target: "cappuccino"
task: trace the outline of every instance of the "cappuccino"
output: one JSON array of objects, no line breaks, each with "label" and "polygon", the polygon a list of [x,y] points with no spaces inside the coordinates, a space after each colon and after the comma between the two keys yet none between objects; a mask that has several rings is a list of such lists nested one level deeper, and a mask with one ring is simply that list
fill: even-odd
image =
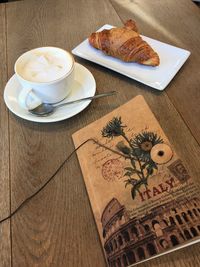
[{"label": "cappuccino", "polygon": [[[56,103],[61,101],[69,95],[71,91],[74,78],[74,73],[75,63],[72,55],[68,52],[60,48],[52,47],[41,47],[29,51],[21,55],[17,60],[14,67],[16,76],[18,80],[22,87],[18,97],[20,106],[24,108],[28,109],[32,108],[36,103],[38,106],[38,101],[46,103]],[[30,101],[31,102],[31,108],[30,106]]]},{"label": "cappuccino", "polygon": [[63,52],[63,50],[57,50],[49,48],[38,50],[33,50],[28,53],[26,58],[20,63],[22,64],[18,64],[18,72],[21,76],[22,78],[31,82],[40,83],[52,82],[57,80],[61,78],[71,71],[71,69],[73,64],[73,60],[69,54]]}]

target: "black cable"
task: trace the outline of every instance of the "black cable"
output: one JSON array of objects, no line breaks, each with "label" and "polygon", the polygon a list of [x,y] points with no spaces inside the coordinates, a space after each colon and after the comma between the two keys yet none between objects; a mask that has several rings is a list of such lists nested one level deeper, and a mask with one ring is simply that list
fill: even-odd
[{"label": "black cable", "polygon": [[91,141],[98,142],[93,139],[88,139],[85,141],[72,151],[69,155],[57,169],[45,183],[31,195],[23,201],[22,202],[17,208],[6,217],[0,220],[0,224],[7,220],[12,218],[19,210],[33,198],[48,185],[51,181],[64,165],[76,151],[89,141]]},{"label": "black cable", "polygon": [[60,170],[71,157],[73,154],[85,144],[90,141],[92,141],[96,144],[117,154],[126,158],[124,155],[119,152],[112,149],[100,143],[94,139],[93,138],[89,138],[91,139],[88,139],[82,143],[69,154],[69,155],[57,169],[47,180],[44,184],[31,195],[24,200],[17,208],[6,217],[0,220],[0,224],[1,224],[5,221],[12,218],[19,210],[23,208],[24,204],[25,205],[40,192],[47,186]]}]

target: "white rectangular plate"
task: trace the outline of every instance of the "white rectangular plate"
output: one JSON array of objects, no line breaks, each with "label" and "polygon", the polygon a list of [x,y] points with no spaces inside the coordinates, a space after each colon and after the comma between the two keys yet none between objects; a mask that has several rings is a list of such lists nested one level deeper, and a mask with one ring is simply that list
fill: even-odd
[{"label": "white rectangular plate", "polygon": [[[160,58],[160,65],[156,67],[147,66],[141,65],[137,63],[127,63],[113,57],[105,55],[103,52],[92,47],[89,43],[87,39],[80,44],[72,50],[73,54],[108,68],[113,70],[128,77],[138,81],[149,86],[159,90],[163,90],[169,83],[188,58],[190,54],[190,52],[186,50],[173,46],[167,44],[141,35],[141,36],[158,54]],[[113,26],[106,24],[98,30],[109,29],[113,28]]]}]

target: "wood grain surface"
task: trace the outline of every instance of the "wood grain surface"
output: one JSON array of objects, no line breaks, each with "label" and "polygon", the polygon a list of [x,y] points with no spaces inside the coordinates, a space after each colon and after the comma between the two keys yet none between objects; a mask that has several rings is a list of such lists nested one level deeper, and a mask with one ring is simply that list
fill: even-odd
[{"label": "wood grain surface", "polygon": [[[53,182],[26,207],[17,214],[13,220],[12,229],[13,246],[12,248],[13,266],[39,266],[43,267],[48,266],[88,266],[92,266],[98,262],[99,266],[105,266],[105,262],[86,192],[77,160],[75,155],[58,174]],[[115,12],[109,2],[100,3],[93,3],[93,1],[80,1],[76,5],[71,1],[60,0],[56,1],[52,0],[44,1],[26,1],[7,4],[8,32],[8,68],[9,78],[13,73],[13,65],[17,57],[22,53],[32,48],[47,45],[59,46],[70,51],[76,45],[86,37],[88,33],[94,30],[107,20],[110,14],[114,16]],[[67,121],[47,125],[27,122],[10,115],[10,150],[18,152],[11,154],[11,184],[12,210],[53,173],[60,164],[73,149],[73,145],[71,137],[72,133],[95,118],[95,106],[101,101],[96,101],[85,112]],[[16,24],[16,13],[20,15]],[[117,23],[118,17],[113,22]]]},{"label": "wood grain surface", "polygon": [[123,22],[130,18],[131,18],[136,20],[141,33],[152,38],[190,51],[191,53],[189,58],[168,86],[165,91],[173,104],[178,110],[185,122],[191,130],[193,135],[200,145],[200,92],[199,88],[200,80],[200,59],[199,55],[200,39],[200,34],[198,34],[198,30],[200,27],[200,10],[198,6],[191,1],[185,0],[178,1],[168,0],[163,1],[155,0],[154,1],[144,0],[135,1],[129,0],[111,0],[113,6]]},{"label": "wood grain surface", "polygon": [[[0,122],[0,149],[1,153],[0,154],[0,220],[9,215],[10,211],[10,187],[9,166],[9,134],[8,129],[9,131],[8,120],[8,111],[5,106],[3,101],[3,97],[4,87],[6,83],[7,79],[6,49],[6,27],[5,8],[5,4],[0,4],[0,63],[1,61],[0,68],[0,115],[1,113]],[[10,222],[6,220],[0,227],[0,266],[4,267],[11,266],[11,251],[10,228]]]},{"label": "wood grain surface", "polygon": [[[179,108],[180,103],[171,98],[172,92],[176,90],[182,90],[182,84],[179,80],[179,76],[173,80],[166,92],[159,92],[110,70],[79,58],[75,58],[77,62],[81,63],[91,71],[95,78],[98,92],[117,90],[120,94],[113,100],[106,98],[93,101],[87,109],[71,119],[61,122],[49,124],[32,123],[21,119],[9,112],[9,127],[6,119],[1,125],[5,131],[0,143],[0,147],[9,140],[10,154],[6,154],[9,149],[3,148],[5,154],[3,158],[6,163],[2,177],[8,179],[8,166],[10,170],[11,210],[15,209],[20,203],[43,183],[58,167],[65,159],[73,149],[71,134],[104,115],[139,94],[144,96],[173,146],[185,163],[193,177],[198,181],[200,171],[199,160],[200,148],[197,141],[198,136],[193,130],[189,123],[197,119],[186,116],[186,112]],[[56,176],[52,182],[28,204],[12,218],[11,230],[12,242],[12,266],[19,267],[35,266],[40,267],[106,267],[101,246],[89,202],[77,159],[75,154]],[[20,54],[32,48],[46,45],[53,46],[58,46],[69,51],[86,38],[92,32],[106,23],[119,26],[123,23],[120,18],[124,13],[117,7],[119,2],[84,0],[71,1],[63,0],[28,0],[6,4],[6,15],[7,35],[1,38],[7,42],[7,57],[8,79],[13,75],[14,62]],[[148,262],[142,265],[150,267],[157,266],[168,267],[175,266],[179,267],[200,266],[199,244]],[[160,8],[159,15],[165,21],[164,28],[172,24],[172,19],[166,10]],[[145,35],[152,31],[151,27],[143,22],[142,29]],[[192,98],[191,103],[192,107],[199,112],[196,100]],[[189,68],[186,64],[179,74],[184,76]],[[153,7],[158,1],[154,1],[147,14],[153,15]],[[4,258],[10,253],[8,248],[5,252],[1,252]],[[163,38],[161,30],[155,37],[156,39]],[[7,118],[2,99],[1,101],[4,117]],[[198,41],[194,35],[194,47],[198,46]],[[186,13],[189,6],[183,7]],[[185,36],[185,49],[188,41]],[[7,238],[3,236],[3,240],[5,244]],[[3,199],[7,199],[9,195],[5,195]],[[7,75],[6,68],[3,75]],[[5,22],[1,24],[5,27]],[[3,47],[5,52],[5,42]],[[190,94],[188,91],[187,99]],[[166,1],[168,5],[170,1]]]}]

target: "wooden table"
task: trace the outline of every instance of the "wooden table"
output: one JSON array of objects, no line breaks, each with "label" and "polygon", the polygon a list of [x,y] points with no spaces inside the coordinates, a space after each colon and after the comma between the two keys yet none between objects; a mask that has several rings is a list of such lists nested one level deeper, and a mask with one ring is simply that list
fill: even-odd
[{"label": "wooden table", "polygon": [[[120,0],[82,0],[27,0],[4,4],[0,4],[0,86],[1,90],[0,109],[0,214],[1,218],[5,217],[42,184],[50,176],[73,149],[73,145],[71,137],[72,133],[104,115],[139,94],[143,95],[156,116],[169,139],[195,179],[199,182],[200,174],[199,156],[200,152],[200,59],[199,55],[200,39],[200,10],[191,0],[176,1],[172,0],[158,1],[142,0],[138,1]],[[112,104],[109,99],[95,101],[83,112],[68,120],[57,123],[47,124],[32,123],[19,118],[8,111],[3,101],[3,93],[5,84],[13,74],[13,65],[18,56],[29,49],[41,46],[57,46],[70,51],[91,33],[106,23],[119,26],[128,18],[132,18],[137,21],[141,32],[145,35],[191,51],[191,55],[186,63],[168,86],[164,92],[160,92],[105,68],[76,57],[76,61],[87,67],[94,75],[97,85],[97,92],[106,91],[116,89],[121,95]],[[0,225],[0,266],[39,267],[51,266],[58,267],[102,267],[106,266],[98,235],[81,173],[77,159],[75,155],[64,166],[49,185],[11,219]],[[158,266],[167,267],[171,266],[182,267],[200,266],[200,245],[198,244],[150,261],[142,265],[148,267]]]}]

